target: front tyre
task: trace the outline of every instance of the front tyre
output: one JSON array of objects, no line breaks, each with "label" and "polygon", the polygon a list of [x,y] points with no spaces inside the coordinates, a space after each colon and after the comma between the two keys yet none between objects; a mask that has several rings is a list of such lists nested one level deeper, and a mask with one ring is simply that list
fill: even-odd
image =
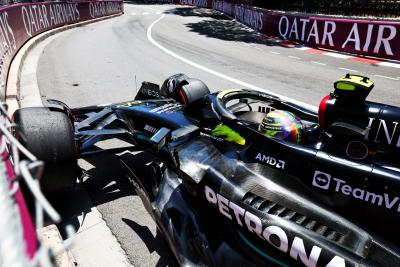
[{"label": "front tyre", "polygon": [[62,202],[61,196],[72,189],[76,181],[78,173],[77,158],[77,152],[74,139],[74,131],[72,123],[68,116],[60,110],[54,110],[44,107],[30,107],[18,109],[14,114],[14,121],[18,126],[17,135],[21,143],[40,160],[45,161],[45,169],[40,181],[41,188],[44,194],[55,202]]}]

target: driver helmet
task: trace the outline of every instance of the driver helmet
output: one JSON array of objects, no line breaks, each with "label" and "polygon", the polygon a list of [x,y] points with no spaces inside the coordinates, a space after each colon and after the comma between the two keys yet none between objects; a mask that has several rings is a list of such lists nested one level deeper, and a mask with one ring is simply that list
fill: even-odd
[{"label": "driver helmet", "polygon": [[266,136],[274,139],[283,140],[299,144],[301,143],[304,135],[304,127],[300,119],[296,117],[293,113],[287,111],[281,110],[273,110],[268,113],[263,119],[263,120],[259,126],[259,130],[262,134]]}]

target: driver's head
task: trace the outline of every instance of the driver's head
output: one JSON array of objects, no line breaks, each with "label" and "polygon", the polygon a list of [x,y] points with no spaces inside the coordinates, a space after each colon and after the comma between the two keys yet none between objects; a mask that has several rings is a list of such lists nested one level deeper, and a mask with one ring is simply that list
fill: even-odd
[{"label": "driver's head", "polygon": [[259,127],[259,131],[266,136],[274,139],[283,140],[291,142],[298,144],[302,143],[302,141],[304,134],[304,127],[300,119],[296,117],[293,113],[287,111],[279,110],[273,110],[266,115],[261,123]]}]

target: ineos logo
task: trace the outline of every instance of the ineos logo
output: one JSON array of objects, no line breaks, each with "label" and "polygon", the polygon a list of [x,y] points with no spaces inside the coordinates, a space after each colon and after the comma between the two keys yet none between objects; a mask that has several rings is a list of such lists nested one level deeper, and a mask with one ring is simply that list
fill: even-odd
[{"label": "ineos logo", "polygon": [[157,91],[152,90],[148,89],[145,93],[146,94],[149,96],[158,97],[156,98],[160,97],[159,92]]},{"label": "ineos logo", "polygon": [[312,184],[315,186],[325,190],[328,189],[331,181],[331,175],[319,171],[315,171],[315,172]]}]

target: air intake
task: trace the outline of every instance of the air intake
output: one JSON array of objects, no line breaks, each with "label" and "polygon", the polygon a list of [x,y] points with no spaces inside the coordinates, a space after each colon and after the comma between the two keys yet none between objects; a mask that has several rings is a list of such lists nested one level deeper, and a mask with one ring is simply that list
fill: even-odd
[{"label": "air intake", "polygon": [[283,206],[254,194],[255,193],[247,192],[244,196],[242,200],[244,203],[258,210],[258,211],[272,215],[279,216],[279,217],[293,222],[304,227],[309,230],[317,233],[322,236],[339,244],[343,243],[344,239],[344,235],[325,225],[315,220]]}]

